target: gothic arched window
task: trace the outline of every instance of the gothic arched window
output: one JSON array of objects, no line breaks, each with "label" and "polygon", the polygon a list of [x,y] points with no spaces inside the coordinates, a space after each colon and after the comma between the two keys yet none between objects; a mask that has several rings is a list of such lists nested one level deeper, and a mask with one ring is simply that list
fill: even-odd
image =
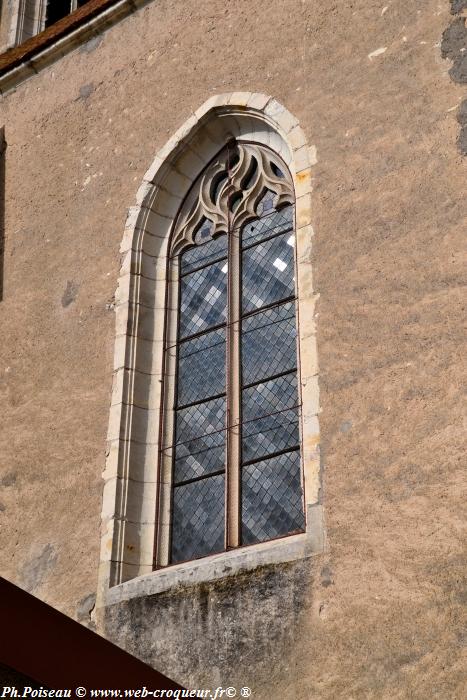
[{"label": "gothic arched window", "polygon": [[169,257],[162,424],[159,474],[161,482],[158,515],[157,560],[158,566],[194,559],[244,545],[267,541],[305,530],[300,442],[300,392],[296,328],[297,290],[295,267],[294,192],[290,173],[280,158],[266,147],[243,142],[232,142],[210,163],[191,188],[174,222]]}]

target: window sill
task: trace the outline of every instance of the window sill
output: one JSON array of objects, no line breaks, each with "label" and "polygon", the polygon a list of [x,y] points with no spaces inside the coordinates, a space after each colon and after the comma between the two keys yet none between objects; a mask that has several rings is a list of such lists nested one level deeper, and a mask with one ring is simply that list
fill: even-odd
[{"label": "window sill", "polygon": [[305,533],[290,536],[285,538],[233,550],[190,562],[175,565],[137,577],[109,589],[105,597],[105,606],[112,605],[134,598],[159,594],[178,587],[192,586],[221,579],[254,570],[259,567],[296,561],[324,552],[324,534],[322,505],[308,506],[307,517],[307,529]]},{"label": "window sill", "polygon": [[9,49],[0,55],[0,93],[3,95],[14,88],[25,80],[60,58],[144,5],[149,0],[95,0],[80,8],[34,37],[15,47]]}]

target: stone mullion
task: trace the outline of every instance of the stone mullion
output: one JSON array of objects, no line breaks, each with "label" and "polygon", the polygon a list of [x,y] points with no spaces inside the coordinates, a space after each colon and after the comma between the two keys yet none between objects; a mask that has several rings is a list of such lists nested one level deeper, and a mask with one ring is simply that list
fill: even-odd
[{"label": "stone mullion", "polygon": [[232,228],[232,217],[229,209],[228,232],[228,303],[227,326],[227,446],[226,475],[226,550],[240,546],[240,425],[241,421],[240,400],[240,298],[241,294],[240,275],[240,254],[239,231]]}]

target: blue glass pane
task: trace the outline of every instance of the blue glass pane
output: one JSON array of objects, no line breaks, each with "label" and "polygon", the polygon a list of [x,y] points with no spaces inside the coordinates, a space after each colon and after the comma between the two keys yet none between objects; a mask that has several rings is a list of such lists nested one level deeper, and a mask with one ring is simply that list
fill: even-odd
[{"label": "blue glass pane", "polygon": [[294,272],[294,235],[288,232],[244,250],[242,254],[242,310],[244,314],[294,295],[295,291]]},{"label": "blue glass pane", "polygon": [[242,391],[242,414],[243,422],[245,423],[273,413],[277,413],[298,406],[297,380],[296,373],[293,373],[257,384]]},{"label": "blue glass pane", "polygon": [[295,372],[290,374],[266,381],[244,390],[242,394],[242,461],[245,462],[263,457],[299,445],[298,404],[297,380]]},{"label": "blue glass pane", "polygon": [[299,445],[298,407],[245,423],[242,430],[242,463],[263,458],[280,451],[293,448]]},{"label": "blue glass pane", "polygon": [[178,445],[176,449],[176,458],[174,464],[174,482],[176,485],[206,475],[224,470],[225,460],[225,432],[223,431],[210,435],[204,436],[203,440],[195,441],[194,446],[190,443]]},{"label": "blue glass pane", "polygon": [[275,193],[270,190],[267,190],[256,206],[256,213],[261,217],[270,213],[271,213],[274,208],[274,203],[277,197]]},{"label": "blue glass pane", "polygon": [[296,338],[295,305],[292,301],[259,313],[254,314],[244,319],[242,323],[242,381],[244,385],[264,378],[290,370],[296,367]]},{"label": "blue glass pane", "polygon": [[218,475],[187,484],[175,487],[173,494],[172,556],[172,563],[193,559],[222,551],[224,547],[224,475]]},{"label": "blue glass pane", "polygon": [[293,229],[293,206],[288,206],[278,211],[274,211],[263,216],[259,219],[250,222],[243,227],[241,236],[243,248],[261,240],[266,239],[277,233]]},{"label": "blue glass pane", "polygon": [[242,544],[250,544],[265,541],[304,529],[305,523],[302,499],[302,491],[300,477],[300,454],[297,450],[249,465],[242,468]]},{"label": "blue glass pane", "polygon": [[225,446],[226,402],[225,397],[220,397],[176,411],[176,437],[174,482],[178,483],[198,476],[223,469],[225,462]]},{"label": "blue glass pane", "polygon": [[202,400],[225,391],[225,328],[221,328],[180,343],[179,348],[178,399],[179,406]]},{"label": "blue glass pane", "polygon": [[223,234],[215,238],[205,241],[201,240],[198,244],[184,251],[181,257],[181,274],[185,274],[195,269],[207,265],[213,261],[227,256],[227,236]]},{"label": "blue glass pane", "polygon": [[223,260],[181,277],[180,321],[179,330],[181,338],[192,335],[226,321],[227,263]]},{"label": "blue glass pane", "polygon": [[226,405],[225,397],[221,397],[198,404],[177,410],[176,426],[177,444],[200,438],[205,435],[222,430],[225,427]]}]

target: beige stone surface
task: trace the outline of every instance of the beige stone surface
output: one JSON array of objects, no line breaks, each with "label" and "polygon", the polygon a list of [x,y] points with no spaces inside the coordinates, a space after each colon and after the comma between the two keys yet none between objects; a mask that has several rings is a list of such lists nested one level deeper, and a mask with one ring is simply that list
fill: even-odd
[{"label": "beige stone surface", "polygon": [[[158,0],[32,78],[1,100],[0,112],[6,138],[4,294],[0,306],[0,386],[1,574],[74,617],[81,600],[96,590],[107,429],[112,386],[115,314],[112,306],[121,260],[120,246],[128,208],[136,204],[136,192],[157,151],[212,94],[248,91],[272,95],[295,116],[318,157],[312,180],[314,292],[319,294],[316,323],[319,367],[322,488],[328,550],[314,561],[298,616],[295,645],[272,644],[257,669],[258,698],[431,698],[465,697],[465,421],[465,285],[466,165],[456,149],[457,126],[454,108],[466,91],[448,78],[449,63],[440,58],[439,40],[450,19],[448,0],[392,0],[383,15],[383,3],[367,0],[345,3],[240,0],[203,2]],[[238,650],[237,679],[249,654]]]}]

